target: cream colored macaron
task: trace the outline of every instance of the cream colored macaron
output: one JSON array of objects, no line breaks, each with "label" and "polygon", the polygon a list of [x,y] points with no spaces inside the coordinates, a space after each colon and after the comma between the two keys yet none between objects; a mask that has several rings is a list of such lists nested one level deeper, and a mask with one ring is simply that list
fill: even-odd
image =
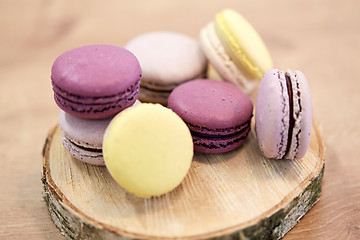
[{"label": "cream colored macaron", "polygon": [[[200,33],[200,38],[201,46],[210,63],[223,80],[233,83],[247,93],[251,92],[259,82],[265,72],[273,67],[272,59],[269,52],[260,36],[249,22],[243,16],[231,9],[225,9],[216,15],[215,19],[202,29]],[[208,70],[208,78],[211,77]]]},{"label": "cream colored macaron", "polygon": [[193,144],[191,135],[187,126],[180,117],[171,110],[158,104],[142,104],[137,106],[127,109],[118,114],[111,122],[104,135],[103,148],[103,153],[106,166],[112,176],[118,184],[128,191],[140,197],[149,198],[153,196],[159,196],[171,191],[177,187],[182,181],[186,175],[190,167],[193,156]]}]

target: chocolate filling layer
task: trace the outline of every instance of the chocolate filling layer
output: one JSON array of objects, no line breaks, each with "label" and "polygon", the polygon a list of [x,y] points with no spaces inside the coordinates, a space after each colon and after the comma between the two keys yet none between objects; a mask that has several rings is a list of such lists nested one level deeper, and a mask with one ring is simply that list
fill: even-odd
[{"label": "chocolate filling layer", "polygon": [[73,141],[72,141],[68,138],[66,139],[70,140],[68,141],[77,147],[84,150],[96,153],[102,153],[102,149],[93,148],[87,147],[82,146],[78,144]]},{"label": "chocolate filling layer", "polygon": [[284,156],[288,153],[290,149],[292,136],[293,130],[295,124],[295,120],[293,114],[294,109],[293,108],[293,93],[291,79],[290,74],[286,72],[285,75],[286,82],[288,94],[289,96],[289,107],[290,111],[289,118],[289,125],[288,138],[286,150]]}]

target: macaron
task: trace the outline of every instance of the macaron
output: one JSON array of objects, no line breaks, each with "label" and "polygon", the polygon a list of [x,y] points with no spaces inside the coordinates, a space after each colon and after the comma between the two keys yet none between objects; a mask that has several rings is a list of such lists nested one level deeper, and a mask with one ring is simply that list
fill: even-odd
[{"label": "macaron", "polygon": [[193,139],[195,151],[207,153],[221,153],[230,151],[241,146],[246,139],[250,131],[251,127],[250,122],[252,117],[253,105],[250,99],[246,94],[233,84],[221,81],[206,79],[197,79],[183,84],[174,89],[169,98],[168,108],[172,109],[176,113],[186,122],[191,132]]},{"label": "macaron", "polygon": [[153,196],[159,196],[167,193],[179,186],[189,170],[193,156],[193,145],[190,132],[186,125],[179,116],[169,109],[159,104],[143,103],[143,104],[126,109],[120,113],[112,120],[105,133],[103,143],[103,152],[106,166],[114,180],[122,187],[129,192],[139,197],[149,198]]},{"label": "macaron", "polygon": [[[76,159],[89,164],[94,165],[104,166],[105,164],[103,157],[102,148],[103,136],[105,131],[112,119],[112,117],[104,119],[89,119],[79,118],[65,112],[61,110],[59,116],[58,122],[59,126],[62,131],[63,139],[63,144],[66,150]],[[141,104],[137,99],[133,106]]]},{"label": "macaron", "polygon": [[89,45],[70,50],[60,55],[54,62],[51,71],[51,76],[55,101],[62,110],[77,117],[93,119],[106,118],[113,116],[122,110],[134,104],[138,96],[139,83],[141,75],[141,69],[137,58],[129,51],[121,47],[110,45]]},{"label": "macaron", "polygon": [[271,69],[265,73],[261,81],[258,91],[255,114],[255,126],[257,139],[259,147],[264,156],[268,158],[281,159],[296,159],[303,158],[307,151],[309,144],[312,125],[312,104],[309,85],[306,78],[302,72],[289,70],[283,71],[276,69]]},{"label": "macaron", "polygon": [[100,119],[85,119],[76,117],[61,110],[59,116],[59,126],[62,131],[63,139],[63,144],[66,150],[76,159],[89,164],[94,165],[104,166],[105,164],[103,159],[102,148],[102,142],[104,133],[112,118]]},{"label": "macaron", "polygon": [[250,93],[257,85],[266,71],[273,67],[272,59],[268,50],[263,40],[254,28],[245,18],[235,11],[230,9],[225,9],[216,15],[216,19],[200,30],[200,40],[201,46],[209,61],[214,68],[223,80],[233,83],[242,89],[246,93]]},{"label": "macaron", "polygon": [[126,44],[125,48],[131,51],[139,60],[143,72],[140,84],[139,100],[143,102],[159,103],[166,106],[168,97],[172,90],[177,86],[187,81],[205,76],[207,61],[199,43],[195,39],[179,33],[162,31],[156,31],[140,35],[131,40]]}]

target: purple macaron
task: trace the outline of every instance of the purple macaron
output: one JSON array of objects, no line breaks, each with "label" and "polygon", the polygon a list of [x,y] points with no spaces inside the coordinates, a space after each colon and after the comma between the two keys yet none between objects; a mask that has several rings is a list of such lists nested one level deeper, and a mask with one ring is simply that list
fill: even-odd
[{"label": "purple macaron", "polygon": [[[104,166],[105,164],[103,157],[102,150],[103,137],[106,129],[113,118],[113,117],[102,119],[89,119],[79,118],[67,113],[63,111],[60,111],[58,122],[59,126],[62,131],[62,136],[63,144],[66,150],[75,158],[83,162],[93,165]],[[141,104],[137,99],[133,106]]]},{"label": "purple macaron", "polygon": [[183,84],[175,88],[169,97],[168,106],[183,119],[190,129],[193,139],[195,151],[207,153],[221,153],[230,151],[237,148],[243,144],[250,131],[250,122],[252,115],[253,105],[249,97],[234,85],[230,83],[207,79],[197,79]]},{"label": "purple macaron", "polygon": [[302,72],[289,70],[283,71],[276,69],[271,69],[265,73],[261,81],[258,92],[255,114],[255,125],[257,138],[260,149],[264,156],[269,158],[280,159],[284,158],[289,159],[298,159],[304,157],[307,151],[309,144],[312,125],[312,106],[309,86],[306,78]]},{"label": "purple macaron", "polygon": [[121,47],[110,45],[89,45],[70,50],[64,53],[57,58],[54,63],[51,70],[51,76],[55,101],[60,108],[66,112],[76,117],[94,119],[105,118],[113,116],[122,110],[132,105],[137,100],[141,73],[141,69],[137,58],[129,51]]},{"label": "purple macaron", "polygon": [[63,144],[66,150],[75,158],[81,161],[93,165],[105,166],[102,151],[102,142],[104,133],[112,118],[100,119],[90,119],[78,118],[74,116],[63,111],[60,111],[59,118],[59,126],[62,131]]}]

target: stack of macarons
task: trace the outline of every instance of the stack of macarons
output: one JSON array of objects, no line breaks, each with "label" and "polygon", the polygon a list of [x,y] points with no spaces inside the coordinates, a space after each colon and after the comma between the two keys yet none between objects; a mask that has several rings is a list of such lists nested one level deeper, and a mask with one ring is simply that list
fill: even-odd
[{"label": "stack of macarons", "polygon": [[77,159],[84,162],[95,165],[104,165],[102,153],[102,147],[103,135],[112,117],[121,111],[131,106],[137,101],[141,69],[137,58],[129,51],[121,47],[110,45],[89,45],[70,50],[60,55],[53,64],[51,71],[51,77],[55,101],[61,110],[59,117],[59,125],[63,133],[63,143],[66,149]]}]

